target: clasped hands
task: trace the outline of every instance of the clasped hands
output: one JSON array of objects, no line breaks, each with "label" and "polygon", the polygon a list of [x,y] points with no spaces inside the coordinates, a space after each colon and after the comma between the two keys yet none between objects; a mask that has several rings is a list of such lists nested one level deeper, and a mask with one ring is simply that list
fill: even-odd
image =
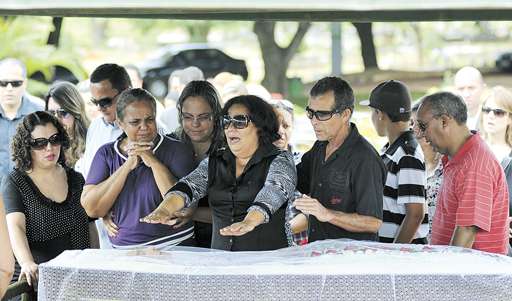
[{"label": "clasped hands", "polygon": [[128,160],[125,162],[129,164],[131,170],[136,168],[140,160],[147,166],[150,168],[156,159],[152,151],[153,146],[153,142],[133,141],[126,144],[125,150],[128,155]]}]

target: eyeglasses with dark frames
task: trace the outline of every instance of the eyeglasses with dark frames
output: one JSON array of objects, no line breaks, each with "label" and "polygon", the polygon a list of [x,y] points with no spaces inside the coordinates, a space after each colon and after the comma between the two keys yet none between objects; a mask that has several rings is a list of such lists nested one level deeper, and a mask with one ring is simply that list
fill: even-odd
[{"label": "eyeglasses with dark frames", "polygon": [[31,138],[31,140],[29,140],[29,144],[32,149],[37,150],[41,150],[47,147],[49,142],[52,146],[54,146],[61,145],[64,141],[63,137],[58,133],[57,133],[47,138]]},{"label": "eyeglasses with dark frames", "polygon": [[330,120],[333,116],[334,114],[338,114],[344,111],[340,108],[336,108],[332,110],[328,111],[324,110],[316,110],[318,111],[312,110],[308,105],[306,108],[306,112],[307,116],[309,119],[313,119],[313,117],[317,117],[315,118],[320,121],[325,121]]},{"label": "eyeglasses with dark frames", "polygon": [[245,115],[236,115],[232,117],[228,115],[224,115],[221,121],[222,126],[225,130],[229,128],[229,127],[232,123],[235,129],[242,129],[247,128],[250,122],[251,122],[251,118],[249,116]]},{"label": "eyeglasses with dark frames", "polygon": [[490,114],[490,112],[494,112],[492,113],[497,117],[502,117],[506,115],[511,113],[505,110],[499,109],[494,109],[487,107],[483,107],[482,110],[482,112],[486,114]]},{"label": "eyeglasses with dark frames", "polygon": [[10,84],[13,88],[16,88],[22,86],[24,81],[22,80],[14,80],[10,81],[8,80],[0,80],[0,87],[6,87]]}]

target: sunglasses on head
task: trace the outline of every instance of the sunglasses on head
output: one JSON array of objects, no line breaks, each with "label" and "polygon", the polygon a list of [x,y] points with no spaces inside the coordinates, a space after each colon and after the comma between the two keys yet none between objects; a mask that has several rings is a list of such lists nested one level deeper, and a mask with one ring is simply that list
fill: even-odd
[{"label": "sunglasses on head", "polygon": [[231,124],[233,124],[234,128],[237,129],[242,129],[247,128],[251,119],[249,116],[245,115],[236,115],[232,117],[228,115],[224,115],[221,121],[223,129],[228,129]]},{"label": "sunglasses on head", "polygon": [[9,83],[13,87],[19,87],[23,84],[23,80],[20,80],[6,81],[1,80],[0,82],[0,86],[3,87],[7,87]]},{"label": "sunglasses on head", "polygon": [[482,110],[485,114],[489,114],[492,111],[496,117],[502,117],[510,113],[506,111],[501,109],[492,109],[488,107],[483,107]]},{"label": "sunglasses on head", "polygon": [[113,97],[105,97],[98,100],[97,100],[93,98],[90,99],[91,103],[92,103],[96,106],[98,106],[101,108],[107,108],[111,106],[114,100],[117,96],[118,94]]},{"label": "sunglasses on head", "polygon": [[48,113],[55,116],[55,117],[65,119],[69,118],[71,115],[71,114],[63,109],[59,109],[55,110],[47,110]]},{"label": "sunglasses on head", "polygon": [[32,138],[29,142],[30,147],[35,150],[41,150],[47,147],[49,142],[52,146],[62,145],[61,144],[63,143],[63,139],[61,135],[58,134],[60,133],[56,133],[48,138],[35,138],[37,139]]}]

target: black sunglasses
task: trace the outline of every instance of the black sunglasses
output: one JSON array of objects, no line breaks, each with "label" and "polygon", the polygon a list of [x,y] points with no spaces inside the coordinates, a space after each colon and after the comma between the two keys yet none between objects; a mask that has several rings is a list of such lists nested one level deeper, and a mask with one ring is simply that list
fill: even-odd
[{"label": "black sunglasses", "polygon": [[339,114],[342,110],[339,108],[330,111],[318,110],[319,111],[312,110],[308,105],[306,108],[307,117],[312,120],[315,116],[317,120],[322,121],[326,121],[332,118],[334,114]]},{"label": "black sunglasses", "polygon": [[47,110],[48,113],[52,115],[53,115],[58,118],[67,119],[71,114],[63,109],[58,109],[56,110]]},{"label": "black sunglasses", "polygon": [[90,100],[95,106],[99,106],[101,108],[107,108],[111,106],[114,100],[119,94],[119,93],[112,97],[105,97],[98,100],[91,98]]},{"label": "black sunglasses", "polygon": [[242,129],[247,128],[251,119],[249,116],[245,115],[237,115],[232,117],[228,115],[224,115],[221,121],[221,122],[223,129],[227,130],[232,123],[235,129]]},{"label": "black sunglasses", "polygon": [[496,117],[502,117],[506,115],[504,114],[508,114],[510,113],[506,111],[501,109],[492,109],[487,107],[483,107],[482,110],[485,114],[489,114],[492,111]]},{"label": "black sunglasses", "polygon": [[32,138],[29,142],[30,147],[35,150],[41,150],[47,147],[49,142],[52,146],[60,145],[64,142],[62,136],[58,133],[55,134],[48,138],[35,138],[37,139]]},{"label": "black sunglasses", "polygon": [[7,87],[9,83],[11,86],[16,88],[21,86],[23,84],[23,80],[14,80],[12,81],[0,81],[0,86],[3,87]]}]

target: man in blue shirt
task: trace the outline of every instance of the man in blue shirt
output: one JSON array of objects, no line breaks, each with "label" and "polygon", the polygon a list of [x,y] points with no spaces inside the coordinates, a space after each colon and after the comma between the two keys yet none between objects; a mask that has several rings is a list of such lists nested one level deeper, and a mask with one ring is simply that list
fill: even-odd
[{"label": "man in blue shirt", "polygon": [[27,80],[26,67],[21,61],[11,58],[7,58],[0,61],[0,153],[0,183],[13,167],[13,163],[11,160],[10,143],[18,125],[23,119],[27,115],[35,111],[43,110],[43,106],[32,101],[26,95]]}]

